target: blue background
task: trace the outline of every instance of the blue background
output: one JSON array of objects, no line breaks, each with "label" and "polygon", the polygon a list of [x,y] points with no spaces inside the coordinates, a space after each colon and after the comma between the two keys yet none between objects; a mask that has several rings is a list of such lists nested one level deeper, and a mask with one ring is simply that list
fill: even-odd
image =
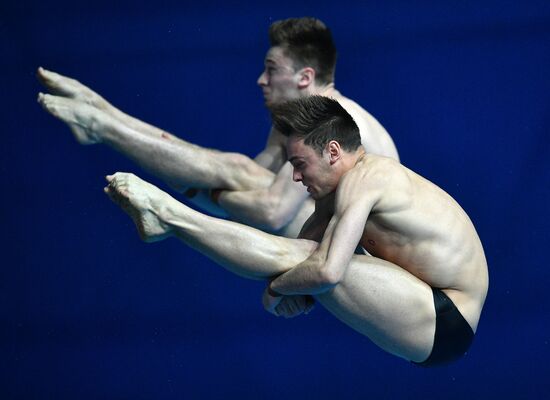
[{"label": "blue background", "polygon": [[[550,394],[550,308],[547,294],[550,275],[547,263],[550,141],[550,3],[546,1],[374,1],[233,2],[88,2],[4,2],[0,6],[0,89],[2,204],[0,299],[0,399],[100,399],[229,398],[249,399],[482,398],[542,398]],[[104,174],[130,170],[166,189],[165,185],[105,146],[79,147],[67,127],[44,112],[34,100],[41,89],[34,76],[39,65],[76,78],[98,91],[121,109],[197,144],[254,155],[262,148],[270,123],[256,83],[268,45],[267,29],[272,20],[311,14],[325,21],[332,29],[339,52],[336,87],[373,113],[392,134],[404,164],[440,185],[460,202],[474,221],[484,244],[490,268],[490,290],[473,347],[464,359],[446,368],[425,370],[389,355],[318,307],[312,314],[291,320],[277,319],[264,312],[259,301],[264,284],[235,277],[174,239],[152,245],[140,242],[130,219],[108,200],[102,191]]]}]

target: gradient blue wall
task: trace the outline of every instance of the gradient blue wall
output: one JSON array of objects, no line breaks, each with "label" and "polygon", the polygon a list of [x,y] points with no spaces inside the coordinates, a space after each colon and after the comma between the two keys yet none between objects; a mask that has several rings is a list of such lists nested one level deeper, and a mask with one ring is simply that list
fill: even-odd
[{"label": "gradient blue wall", "polygon": [[[0,399],[108,399],[229,398],[252,399],[481,398],[506,395],[510,398],[542,398],[550,394],[549,373],[550,306],[546,296],[550,275],[547,264],[550,136],[550,4],[546,1],[485,1],[271,2],[269,6],[253,2],[159,2],[145,5],[130,1],[93,3],[3,1],[0,8],[0,92],[2,200],[2,261],[0,280]],[[393,135],[404,164],[434,181],[454,196],[470,214],[484,243],[490,267],[491,286],[475,343],[467,357],[449,368],[422,370],[385,353],[318,307],[311,315],[291,320],[276,319],[263,311],[259,300],[264,284],[238,279],[175,240],[149,245],[140,242],[130,220],[102,194],[104,174],[128,170],[165,187],[126,159],[101,146],[80,147],[65,126],[41,110],[34,100],[41,89],[34,76],[39,65],[80,79],[127,112],[201,145],[253,155],[262,147],[270,123],[256,83],[268,45],[267,28],[273,20],[302,15],[318,16],[332,28],[339,51],[336,87],[371,111]]]}]

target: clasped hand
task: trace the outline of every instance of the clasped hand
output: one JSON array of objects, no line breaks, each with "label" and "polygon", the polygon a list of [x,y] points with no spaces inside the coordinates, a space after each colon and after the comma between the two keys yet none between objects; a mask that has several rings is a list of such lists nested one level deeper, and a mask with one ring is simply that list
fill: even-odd
[{"label": "clasped hand", "polygon": [[265,310],[276,316],[282,316],[286,318],[290,318],[295,317],[301,314],[308,314],[313,309],[315,302],[314,298],[309,295],[294,295],[272,296],[266,287],[263,294],[262,301]]}]

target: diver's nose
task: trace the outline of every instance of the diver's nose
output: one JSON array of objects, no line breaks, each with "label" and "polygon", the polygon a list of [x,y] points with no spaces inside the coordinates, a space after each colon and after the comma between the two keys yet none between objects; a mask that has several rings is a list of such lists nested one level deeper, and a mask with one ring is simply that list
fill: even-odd
[{"label": "diver's nose", "polygon": [[265,69],[260,75],[257,80],[257,84],[260,86],[266,86],[268,82],[267,79],[265,71]]}]

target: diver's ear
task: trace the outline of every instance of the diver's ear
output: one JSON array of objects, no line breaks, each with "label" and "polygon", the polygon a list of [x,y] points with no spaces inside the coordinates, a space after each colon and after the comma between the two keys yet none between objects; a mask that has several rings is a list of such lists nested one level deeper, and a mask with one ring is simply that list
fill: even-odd
[{"label": "diver's ear", "polygon": [[329,161],[331,165],[338,161],[342,156],[342,149],[339,143],[335,140],[331,140],[326,146],[325,150],[329,158]]},{"label": "diver's ear", "polygon": [[305,67],[298,71],[299,76],[298,85],[299,89],[304,89],[308,87],[314,82],[316,73],[314,69],[310,67]]}]

